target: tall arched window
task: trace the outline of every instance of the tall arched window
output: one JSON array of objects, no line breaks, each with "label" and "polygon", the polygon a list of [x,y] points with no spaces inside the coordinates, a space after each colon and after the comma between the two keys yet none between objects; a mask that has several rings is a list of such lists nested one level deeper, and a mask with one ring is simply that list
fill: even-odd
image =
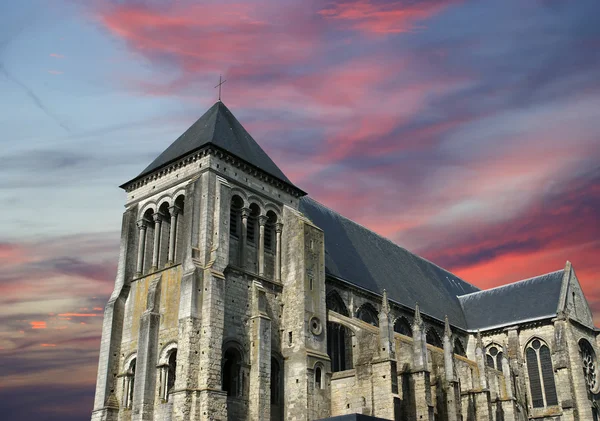
[{"label": "tall arched window", "polygon": [[340,296],[336,291],[331,291],[326,297],[326,305],[327,309],[347,317],[350,316],[346,306],[344,302]]},{"label": "tall arched window", "polygon": [[378,313],[374,307],[369,303],[365,303],[357,310],[356,317],[374,326],[378,326],[379,324],[378,317]]},{"label": "tall arched window", "polygon": [[159,253],[157,258],[158,268],[162,268],[167,264],[169,255],[170,238],[171,224],[171,215],[168,202],[163,202],[160,207],[158,211],[161,216],[162,222],[160,226],[160,232],[156,233],[156,235],[159,235],[159,247],[158,251]]},{"label": "tall arched window", "polygon": [[168,360],[168,364],[166,380],[166,389],[165,387],[166,393],[165,400],[168,400],[168,395],[174,386],[175,385],[176,375],[177,349],[175,349],[170,355]]},{"label": "tall arched window", "polygon": [[265,226],[264,237],[264,246],[266,251],[270,252],[274,252],[276,245],[275,230],[275,226],[277,222],[277,215],[272,211],[268,211],[266,215],[268,219]]},{"label": "tall arched window", "polygon": [[315,389],[322,389],[323,387],[323,370],[322,365],[318,364],[315,366],[314,373],[314,385]]},{"label": "tall arched window", "polygon": [[436,347],[441,348],[443,347],[443,344],[438,333],[437,332],[434,328],[428,328],[426,332],[426,343]]},{"label": "tall arched window", "polygon": [[248,218],[247,227],[247,244],[254,246],[256,246],[258,241],[258,217],[260,213],[260,207],[254,203],[250,205],[250,214]]},{"label": "tall arched window", "polygon": [[229,260],[230,264],[237,265],[243,268],[243,263],[241,260],[243,255],[242,248],[242,216],[243,200],[238,196],[236,195],[232,197],[230,209],[229,226],[229,236],[230,240],[229,249]]},{"label": "tall arched window", "polygon": [[596,355],[592,346],[587,340],[581,339],[579,342],[579,346],[582,360],[582,364],[584,375],[588,389],[592,394],[598,393],[600,389],[597,376],[596,361]]},{"label": "tall arched window", "polygon": [[498,371],[502,371],[502,366],[503,348],[495,344],[490,344],[486,349],[486,362],[487,366]]},{"label": "tall arched window", "polygon": [[281,372],[279,363],[276,358],[271,357],[271,405],[278,406],[280,404],[281,394],[280,396],[281,380]]},{"label": "tall arched window", "polygon": [[222,390],[227,392],[227,396],[242,396],[242,391],[241,370],[242,358],[241,354],[236,347],[230,347],[225,351],[223,359],[222,378]]},{"label": "tall arched window", "polygon": [[550,351],[546,343],[541,340],[536,338],[529,342],[526,348],[526,355],[527,369],[529,378],[532,406],[535,408],[540,408],[558,405],[557,393],[555,385],[554,374]]},{"label": "tall arched window", "polygon": [[395,321],[394,326],[394,331],[400,334],[407,336],[412,337],[412,328],[407,318],[406,318],[402,316]]},{"label": "tall arched window", "polygon": [[185,207],[185,196],[182,194],[175,199],[174,204],[174,209],[170,211],[176,216],[174,221],[174,226],[171,226],[171,230],[173,230],[174,236],[174,246],[172,252],[173,259],[175,263],[182,262],[183,258],[184,239],[184,235],[179,234],[183,232],[184,218],[186,210]]},{"label": "tall arched window", "polygon": [[128,364],[126,370],[124,378],[123,399],[123,406],[126,408],[132,408],[134,385],[136,365],[136,358],[133,358]]}]

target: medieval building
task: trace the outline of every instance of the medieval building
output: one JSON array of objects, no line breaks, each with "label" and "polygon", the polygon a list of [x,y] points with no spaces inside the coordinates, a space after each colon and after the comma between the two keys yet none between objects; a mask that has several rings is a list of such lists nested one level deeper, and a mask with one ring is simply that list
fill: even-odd
[{"label": "medieval building", "polygon": [[221,101],[217,103],[136,177],[122,186],[127,193],[115,288],[105,308],[95,399],[92,420],[121,421],[157,420],[249,420],[253,421],[314,420],[356,413],[388,420],[433,421],[598,420],[599,379],[595,369],[600,344],[589,306],[571,264],[551,273],[489,290],[481,290],[443,269],[359,225],[310,198],[284,175]]}]

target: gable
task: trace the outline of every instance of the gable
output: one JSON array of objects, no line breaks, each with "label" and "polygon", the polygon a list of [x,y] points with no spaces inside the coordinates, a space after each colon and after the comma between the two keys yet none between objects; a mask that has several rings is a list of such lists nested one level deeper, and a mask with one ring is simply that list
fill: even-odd
[{"label": "gable", "polygon": [[566,312],[569,318],[573,319],[586,326],[594,329],[593,315],[586,299],[574,270],[568,261],[565,271],[565,276],[563,282],[563,289],[561,295],[561,301],[558,309]]}]

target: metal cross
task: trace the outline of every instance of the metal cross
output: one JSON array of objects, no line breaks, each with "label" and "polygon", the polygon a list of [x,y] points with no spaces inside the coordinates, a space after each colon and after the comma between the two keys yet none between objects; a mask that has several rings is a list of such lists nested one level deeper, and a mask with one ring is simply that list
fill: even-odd
[{"label": "metal cross", "polygon": [[223,85],[226,81],[227,80],[222,80],[221,75],[219,77],[219,84],[214,87],[215,88],[219,87],[219,93],[218,100],[221,101],[221,85]]}]

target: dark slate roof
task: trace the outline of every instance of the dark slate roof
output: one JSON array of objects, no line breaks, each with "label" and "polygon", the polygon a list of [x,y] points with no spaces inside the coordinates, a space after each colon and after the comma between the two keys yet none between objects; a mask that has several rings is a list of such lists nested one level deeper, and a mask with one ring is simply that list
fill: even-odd
[{"label": "dark slate roof", "polygon": [[326,273],[380,295],[385,288],[390,300],[412,309],[418,303],[423,313],[441,320],[447,315],[452,325],[465,329],[467,325],[457,296],[479,291],[476,287],[462,280],[455,275],[420,257],[413,254],[383,237],[340,215],[308,197],[303,197],[300,201],[300,210],[316,225],[324,231]]},{"label": "dark slate roof", "polygon": [[504,326],[514,323],[529,320],[555,316],[557,312],[564,273],[564,269],[558,271],[499,287],[473,293],[459,297],[469,329],[480,329]]},{"label": "dark slate roof", "polygon": [[223,103],[217,102],[134,179],[137,179],[173,162],[186,155],[208,145],[213,145],[224,150],[284,182],[293,186],[291,182],[264,151]]}]

